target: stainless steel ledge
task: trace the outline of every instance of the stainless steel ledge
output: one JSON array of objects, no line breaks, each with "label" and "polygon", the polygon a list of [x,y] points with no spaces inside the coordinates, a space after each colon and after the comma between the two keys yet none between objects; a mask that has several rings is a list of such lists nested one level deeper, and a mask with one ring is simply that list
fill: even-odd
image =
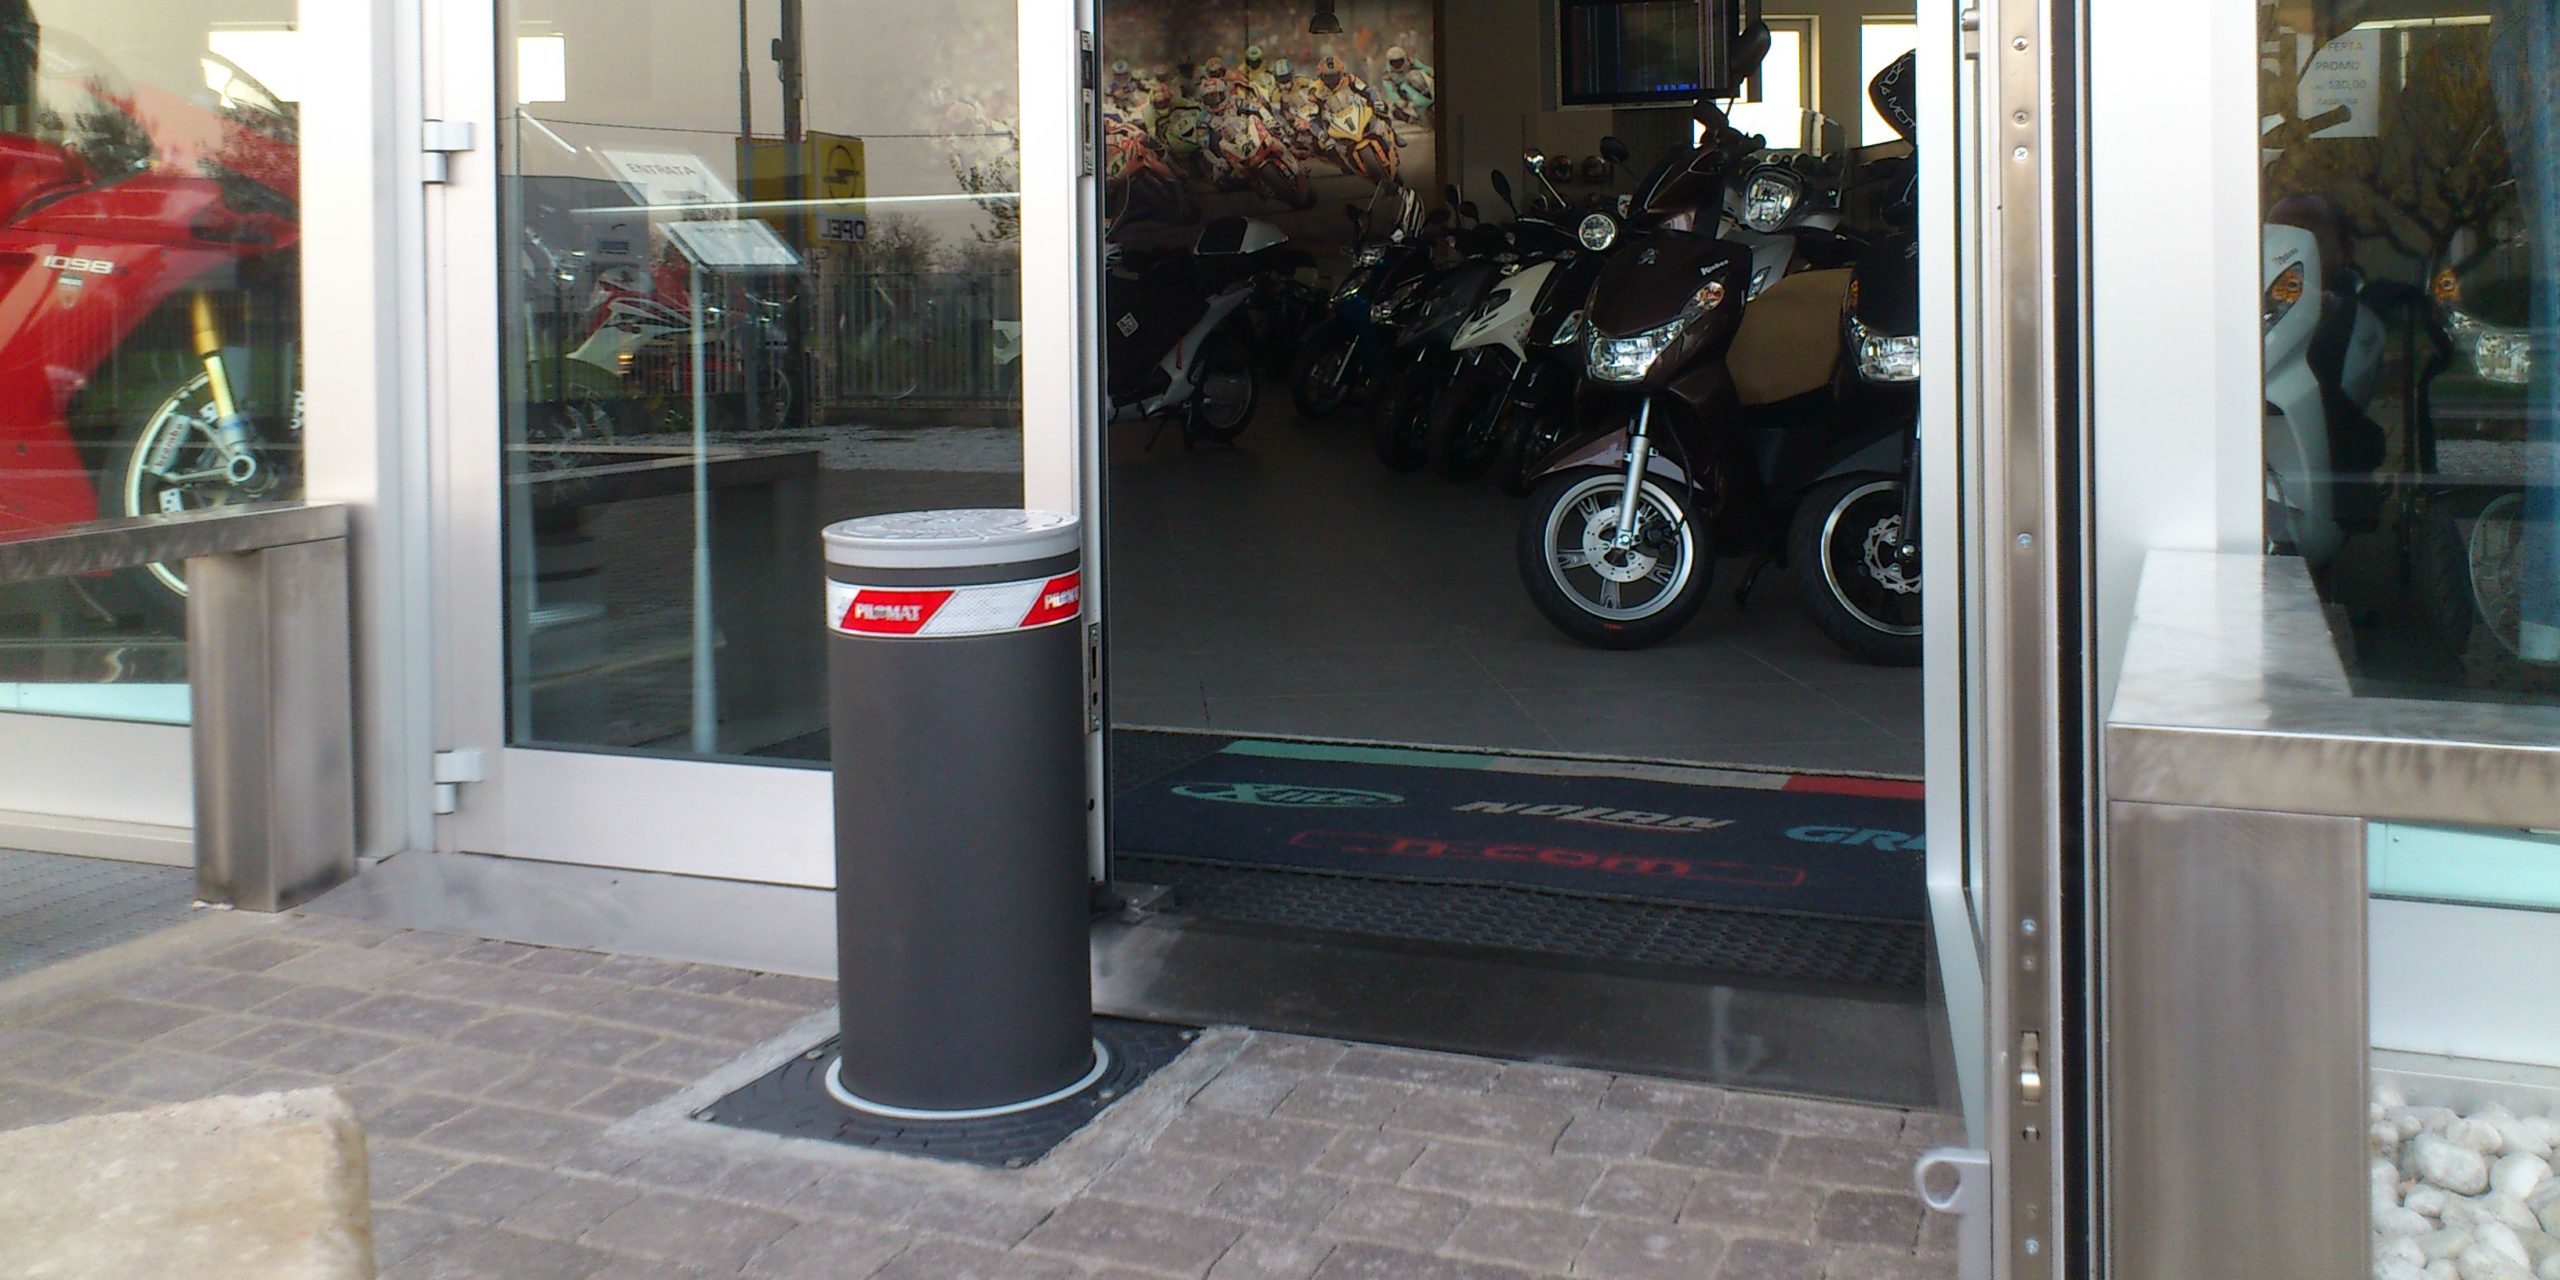
[{"label": "stainless steel ledge", "polygon": [[280,502],[225,506],[191,512],[96,521],[52,530],[0,533],[0,583],[33,581],[220,554],[258,551],[276,547],[344,538],[348,530],[347,511],[342,505]]},{"label": "stainless steel ledge", "polygon": [[2560,828],[2560,707],[2365,696],[2353,692],[2317,595],[2300,560],[2195,552],[2153,552],[2145,564],[2126,660],[2105,729],[2107,793],[2115,801],[2502,827]]}]

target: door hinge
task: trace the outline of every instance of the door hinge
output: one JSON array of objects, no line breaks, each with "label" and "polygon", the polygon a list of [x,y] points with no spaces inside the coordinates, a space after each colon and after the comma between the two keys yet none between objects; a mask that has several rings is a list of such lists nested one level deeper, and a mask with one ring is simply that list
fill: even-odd
[{"label": "door hinge", "polygon": [[1078,61],[1078,112],[1077,123],[1079,140],[1080,176],[1091,177],[1097,172],[1099,71],[1096,35],[1092,30],[1080,30]]},{"label": "door hinge", "polygon": [[437,751],[432,758],[433,814],[448,815],[457,811],[461,784],[483,782],[486,776],[483,752],[475,749]]},{"label": "door hinge", "polygon": [[421,181],[425,184],[444,184],[450,181],[450,155],[475,150],[475,129],[469,121],[422,120],[421,145]]}]

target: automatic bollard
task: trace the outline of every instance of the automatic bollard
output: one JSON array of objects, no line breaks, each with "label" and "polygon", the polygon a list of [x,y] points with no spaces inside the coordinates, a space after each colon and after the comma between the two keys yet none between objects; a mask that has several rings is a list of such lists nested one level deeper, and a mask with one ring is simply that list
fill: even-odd
[{"label": "automatic bollard", "polygon": [[872,516],[825,528],[835,810],[841,1051],[827,1078],[836,1099],[859,1110],[902,1119],[964,1119],[1022,1111],[1071,1095],[1099,1078],[1108,1064],[1091,1028],[1079,524],[1071,516],[1034,510],[957,510]]}]

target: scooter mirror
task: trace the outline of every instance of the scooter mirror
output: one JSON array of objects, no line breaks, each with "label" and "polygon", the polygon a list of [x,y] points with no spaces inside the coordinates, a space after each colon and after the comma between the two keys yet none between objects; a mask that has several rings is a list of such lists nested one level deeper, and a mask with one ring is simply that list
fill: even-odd
[{"label": "scooter mirror", "polygon": [[1512,196],[1512,188],[1507,176],[1501,171],[1497,169],[1492,172],[1490,176],[1491,185],[1498,196],[1502,197],[1508,202]]},{"label": "scooter mirror", "polygon": [[1448,204],[1452,208],[1457,208],[1462,202],[1460,190],[1455,183],[1449,183],[1443,188]]},{"label": "scooter mirror", "polygon": [[1601,154],[1613,164],[1624,165],[1631,159],[1631,151],[1625,143],[1613,134],[1602,138],[1600,144]]},{"label": "scooter mirror", "polygon": [[1462,202],[1458,206],[1459,215],[1471,221],[1481,221],[1481,215],[1476,205],[1472,202]]}]

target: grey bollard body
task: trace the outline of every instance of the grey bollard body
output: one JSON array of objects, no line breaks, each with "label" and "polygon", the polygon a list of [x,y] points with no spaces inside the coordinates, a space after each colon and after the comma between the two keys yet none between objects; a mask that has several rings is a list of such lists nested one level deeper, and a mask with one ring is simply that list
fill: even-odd
[{"label": "grey bollard body", "polygon": [[841,1054],[828,1079],[839,1101],[866,1111],[909,1118],[1019,1110],[1086,1084],[1103,1069],[1091,1031],[1081,641],[1080,534],[1074,518],[1044,511],[981,510],[907,513],[845,521],[825,529],[836,843]]}]

